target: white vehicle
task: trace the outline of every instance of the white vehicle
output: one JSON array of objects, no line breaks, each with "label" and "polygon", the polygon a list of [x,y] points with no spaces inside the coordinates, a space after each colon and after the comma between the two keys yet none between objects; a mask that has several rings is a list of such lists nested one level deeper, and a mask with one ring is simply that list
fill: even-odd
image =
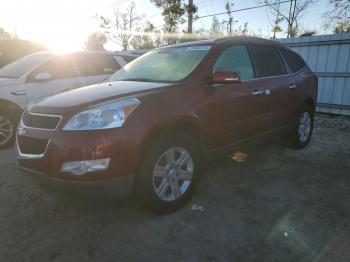
[{"label": "white vehicle", "polygon": [[112,74],[123,66],[137,57],[137,55],[110,52],[90,51],[82,51],[63,55],[59,55],[51,52],[40,52],[29,55],[14,62],[0,69],[0,148],[4,148],[13,144],[17,125],[24,108],[30,103],[32,103],[39,99],[69,90],[84,86],[101,82],[108,78]]}]

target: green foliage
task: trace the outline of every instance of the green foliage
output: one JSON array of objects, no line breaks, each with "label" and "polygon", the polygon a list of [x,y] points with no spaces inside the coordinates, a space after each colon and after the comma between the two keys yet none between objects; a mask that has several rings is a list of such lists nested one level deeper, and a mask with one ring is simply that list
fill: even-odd
[{"label": "green foliage", "polygon": [[324,28],[327,29],[332,28],[334,31],[334,33],[350,33],[350,0],[329,0],[329,4],[330,3],[332,8],[331,10],[326,12],[325,15]]},{"label": "green foliage", "polygon": [[89,35],[87,40],[85,44],[87,50],[100,50],[104,51],[104,45],[107,41],[107,38],[104,33],[98,32],[94,32]]},{"label": "green foliage", "polygon": [[304,37],[311,36],[317,33],[316,31],[310,31],[306,30],[305,32],[300,35],[300,37]]},{"label": "green foliage", "polygon": [[16,39],[7,39],[9,40],[4,40],[0,41],[0,68],[22,57],[34,52],[42,51],[47,50],[47,48],[37,43],[24,40]]},{"label": "green foliage", "polygon": [[131,2],[127,8],[122,11],[119,9],[114,9],[114,17],[107,17],[102,15],[96,16],[100,27],[106,37],[111,41],[121,46],[124,51],[129,49],[130,42],[135,33],[135,32],[139,30],[139,21],[144,17],[135,13],[135,3]]},{"label": "green foliage", "polygon": [[155,5],[157,7],[161,9],[162,9],[162,14],[164,18],[165,25],[164,28],[165,32],[170,33],[175,33],[177,29],[177,25],[184,22],[183,16],[185,15],[186,7],[182,2],[182,0],[151,0]]}]

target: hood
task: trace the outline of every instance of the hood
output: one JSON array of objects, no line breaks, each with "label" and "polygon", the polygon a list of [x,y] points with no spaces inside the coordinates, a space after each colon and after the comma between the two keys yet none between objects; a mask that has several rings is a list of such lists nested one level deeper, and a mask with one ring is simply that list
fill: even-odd
[{"label": "hood", "polygon": [[80,88],[52,96],[38,101],[34,104],[28,107],[28,111],[35,113],[52,114],[65,115],[75,111],[82,110],[86,107],[120,98],[131,95],[141,93],[155,89],[165,87],[172,84],[166,83],[136,82],[132,81],[118,81],[116,82],[105,82]]},{"label": "hood", "polygon": [[0,78],[0,86],[4,86],[9,85],[15,81],[17,79],[9,78]]}]

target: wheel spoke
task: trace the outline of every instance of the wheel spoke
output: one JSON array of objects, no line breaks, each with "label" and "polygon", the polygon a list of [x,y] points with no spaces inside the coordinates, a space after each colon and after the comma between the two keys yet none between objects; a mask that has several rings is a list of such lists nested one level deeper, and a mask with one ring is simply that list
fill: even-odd
[{"label": "wheel spoke", "polygon": [[6,139],[10,138],[9,137],[9,135],[8,135],[4,132],[0,131],[0,135]]},{"label": "wheel spoke", "polygon": [[182,197],[185,192],[187,191],[191,184],[191,181],[193,177],[193,167],[194,165],[191,154],[185,149],[177,146],[178,147],[172,147],[167,150],[162,154],[160,156],[155,165],[153,172],[153,185],[154,191],[158,197],[162,200],[167,201],[174,201]]},{"label": "wheel spoke", "polygon": [[9,125],[11,124],[7,121],[0,123],[0,127],[3,127]]},{"label": "wheel spoke", "polygon": [[175,151],[174,149],[170,149],[165,153],[166,161],[167,159],[167,164],[173,164],[175,161]]},{"label": "wheel spoke", "polygon": [[180,189],[178,183],[178,181],[173,181],[170,185],[172,193],[172,194],[174,198],[175,199],[179,198],[181,195]]},{"label": "wheel spoke", "polygon": [[189,155],[187,151],[182,151],[180,156],[176,161],[176,166],[178,167],[182,167],[187,160],[189,156]]},{"label": "wheel spoke", "polygon": [[192,171],[190,171],[180,170],[178,174],[178,177],[180,180],[189,181],[192,179]]},{"label": "wheel spoke", "polygon": [[0,128],[0,132],[11,133],[12,133],[12,130],[10,129],[11,130],[7,129]]},{"label": "wheel spoke", "polygon": [[165,193],[166,192],[169,185],[168,181],[165,179],[163,179],[161,183],[157,189],[157,192],[158,196],[162,197]]},{"label": "wheel spoke", "polygon": [[154,171],[154,176],[157,177],[163,177],[167,175],[168,169],[168,168],[160,166],[156,166],[155,170]]}]

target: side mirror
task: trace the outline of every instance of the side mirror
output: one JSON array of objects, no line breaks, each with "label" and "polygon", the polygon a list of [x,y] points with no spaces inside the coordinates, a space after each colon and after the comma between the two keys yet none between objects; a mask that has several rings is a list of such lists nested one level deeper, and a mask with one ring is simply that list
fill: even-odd
[{"label": "side mirror", "polygon": [[34,76],[34,81],[40,82],[47,81],[51,80],[52,79],[52,75],[49,73],[46,72],[42,72],[37,74]]},{"label": "side mirror", "polygon": [[240,73],[238,72],[220,71],[216,71],[213,75],[212,82],[216,84],[224,84],[239,83],[241,82]]}]

